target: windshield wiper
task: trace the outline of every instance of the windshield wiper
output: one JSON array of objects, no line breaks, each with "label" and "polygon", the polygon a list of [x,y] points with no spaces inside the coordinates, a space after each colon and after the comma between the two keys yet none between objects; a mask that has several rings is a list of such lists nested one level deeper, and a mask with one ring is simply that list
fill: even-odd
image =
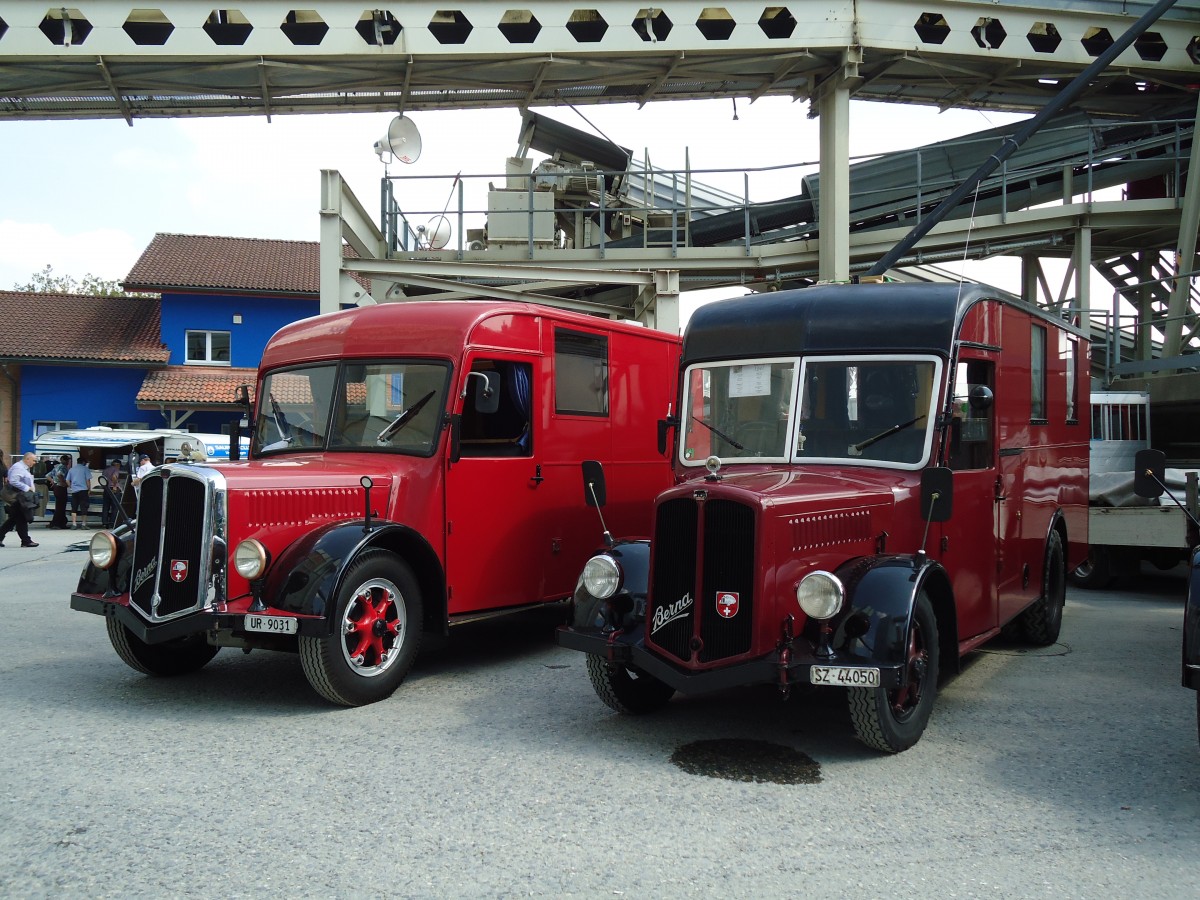
[{"label": "windshield wiper", "polygon": [[745,449],[744,445],[724,433],[708,422],[701,418],[693,417],[693,421],[697,422],[741,452]]},{"label": "windshield wiper", "polygon": [[906,422],[891,426],[883,431],[856,444],[852,445],[848,448],[849,455],[855,456],[860,455],[863,450],[877,442],[883,439],[899,432],[911,426],[925,418],[925,415],[920,415]]},{"label": "windshield wiper", "polygon": [[269,400],[272,412],[272,416],[281,441],[289,445],[295,440],[291,433],[291,428],[283,411],[273,395],[269,395]]},{"label": "windshield wiper", "polygon": [[419,400],[410,407],[404,410],[380,432],[376,439],[377,444],[387,444],[392,436],[414,418],[435,394],[436,392],[431,390]]}]

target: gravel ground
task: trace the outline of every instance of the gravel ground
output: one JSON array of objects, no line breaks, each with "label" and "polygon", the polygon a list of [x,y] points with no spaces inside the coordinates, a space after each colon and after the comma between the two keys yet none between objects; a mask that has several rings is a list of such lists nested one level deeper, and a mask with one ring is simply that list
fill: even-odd
[{"label": "gravel ground", "polygon": [[858,745],[840,693],[818,690],[783,702],[768,688],[675,699],[663,712],[644,717],[619,717],[600,703],[589,686],[581,655],[555,647],[551,633],[558,611],[463,627],[443,649],[426,652],[403,687],[388,701],[356,710],[331,707],[309,688],[295,656],[223,650],[201,673],[176,679],[147,678],[122,665],[108,643],[102,619],[68,609],[88,533],[36,530],[37,549],[0,548],[0,727],[0,896],[9,897],[759,897],[1194,897],[1199,895],[1200,771],[1194,694],[1178,685],[1184,583],[1177,577],[1147,576],[1122,591],[1069,592],[1062,644],[1035,650],[999,642],[969,657],[964,673],[944,682],[930,728],[913,750],[887,758]]}]

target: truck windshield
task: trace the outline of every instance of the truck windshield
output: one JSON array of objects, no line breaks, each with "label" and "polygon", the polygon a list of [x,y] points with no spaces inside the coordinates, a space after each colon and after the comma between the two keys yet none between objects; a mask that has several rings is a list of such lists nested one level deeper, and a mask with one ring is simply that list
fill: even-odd
[{"label": "truck windshield", "polygon": [[444,410],[448,367],[437,363],[380,362],[328,364],[269,373],[264,379],[254,432],[254,455],[264,455],[295,450],[381,450],[428,456],[434,453]]},{"label": "truck windshield", "polygon": [[836,358],[770,359],[693,366],[686,372],[683,433],[680,451],[682,464],[700,466],[710,454],[725,461],[798,462],[832,462],[871,465],[919,466],[927,459],[942,362],[930,357],[857,356]]}]

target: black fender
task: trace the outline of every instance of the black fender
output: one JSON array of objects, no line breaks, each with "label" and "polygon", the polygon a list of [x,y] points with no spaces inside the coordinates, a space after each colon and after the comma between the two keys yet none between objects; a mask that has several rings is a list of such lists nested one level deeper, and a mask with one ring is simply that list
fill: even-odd
[{"label": "black fender", "polygon": [[1182,650],[1182,685],[1195,690],[1200,690],[1200,551],[1194,551],[1190,557],[1190,563],[1187,594],[1185,608]]},{"label": "black fender", "polygon": [[90,553],[77,585],[77,593],[113,597],[128,592],[130,583],[130,570],[132,569],[134,533],[127,523],[110,530],[117,542],[117,559],[115,564],[106,569],[101,569],[92,564]]},{"label": "black fender", "polygon": [[596,598],[588,592],[580,581],[574,595],[573,627],[578,629],[611,631],[619,629],[629,631],[645,620],[649,581],[650,544],[648,540],[635,541],[619,541],[613,547],[600,550],[595,555],[608,555],[618,563],[623,575],[621,587],[612,597],[605,599]]},{"label": "black fender", "polygon": [[[308,533],[288,547],[272,563],[264,584],[263,599],[270,606],[298,614],[324,616],[332,629],[331,612],[349,565],[365,551],[376,548],[386,549],[408,559],[416,574],[427,601],[426,626],[439,615],[445,624],[445,578],[435,552],[422,535],[407,526],[391,523],[375,524],[366,530],[360,520],[330,524]],[[427,602],[440,597],[441,604]]]},{"label": "black fender", "polygon": [[835,571],[846,587],[847,611],[836,624],[833,646],[864,661],[884,666],[902,665],[906,660],[908,633],[917,594],[924,588],[930,598],[938,621],[940,654],[944,671],[957,671],[957,652],[945,652],[950,647],[956,647],[956,623],[948,576],[940,564],[928,560],[918,563],[913,556],[881,556],[850,561]]}]

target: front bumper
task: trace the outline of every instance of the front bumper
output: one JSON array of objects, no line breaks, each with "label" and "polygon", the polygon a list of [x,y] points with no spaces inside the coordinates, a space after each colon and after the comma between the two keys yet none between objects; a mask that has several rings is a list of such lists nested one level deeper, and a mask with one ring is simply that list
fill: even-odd
[{"label": "front bumper", "polygon": [[559,646],[588,653],[618,664],[634,667],[685,694],[697,694],[756,684],[776,684],[782,688],[811,683],[812,666],[830,666],[863,669],[879,669],[881,689],[893,689],[903,685],[905,670],[903,665],[881,665],[862,656],[840,652],[829,658],[816,658],[806,642],[798,638],[764,656],[698,671],[680,668],[645,648],[639,635],[620,632],[603,633],[597,630],[584,630],[561,625],[555,634]]},{"label": "front bumper", "polygon": [[[156,644],[202,632],[223,632],[247,634],[244,630],[245,619],[250,602],[249,598],[231,602],[223,612],[202,611],[177,619],[151,625],[129,606],[127,595],[117,598],[76,592],[71,594],[70,607],[75,610],[118,619],[135,637],[148,644]],[[327,619],[316,616],[298,616],[289,612],[268,608],[260,615],[294,618],[298,623],[297,636],[323,637],[329,633]]]}]

